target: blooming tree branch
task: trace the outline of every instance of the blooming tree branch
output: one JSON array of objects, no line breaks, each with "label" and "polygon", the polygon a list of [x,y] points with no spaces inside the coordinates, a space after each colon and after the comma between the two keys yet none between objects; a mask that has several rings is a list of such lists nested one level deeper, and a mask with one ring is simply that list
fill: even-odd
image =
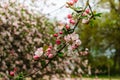
[{"label": "blooming tree branch", "polygon": [[[75,36],[73,35],[72,34],[73,34],[81,19],[84,19],[82,17],[86,11],[87,15],[88,14],[91,13],[90,17],[88,18],[92,19],[94,16],[93,12],[89,3],[89,0],[87,0],[85,8],[81,11],[82,12],[77,13],[81,15],[77,18],[76,23],[75,21],[71,19],[72,17],[72,15],[68,15],[69,20],[70,19],[70,23],[75,26],[72,28],[74,29],[69,29],[71,28],[67,25],[69,24],[65,24],[66,28],[63,28],[61,32],[60,31],[60,35],[61,33],[62,35],[66,29],[67,34],[64,34],[67,35],[68,35],[68,37],[64,36],[64,35],[63,36],[66,37],[66,43],[63,44],[61,48],[60,46],[60,50],[59,48],[56,52],[55,50],[56,55],[53,56],[55,57],[51,56],[51,57],[49,61],[48,60],[48,64],[47,62],[41,69],[37,70],[33,73],[26,75],[28,76],[32,75],[36,73],[40,70],[44,70],[44,68],[46,68],[49,64],[50,63],[51,63],[52,60],[57,57],[59,52],[60,52],[66,47],[67,43],[69,43],[69,41],[67,39],[68,38],[72,39],[72,37],[73,37],[73,40],[74,38],[73,36]],[[68,2],[67,3],[68,6],[66,7],[69,7],[73,9],[75,11],[77,11],[73,8],[72,4],[73,5],[78,1],[76,0],[70,0],[72,1]],[[76,48],[78,50],[76,47],[77,47],[82,43],[78,40],[77,44],[72,47]],[[61,44],[61,40],[60,42],[58,38],[56,41],[56,44],[60,45]],[[55,36],[53,37],[58,37],[58,33],[57,33],[53,35]],[[39,57],[35,57],[36,56],[36,52],[35,54],[34,58],[37,60],[40,56]],[[87,11],[86,9],[89,5],[90,10],[90,12],[88,8]],[[53,54],[49,53],[48,53],[48,59],[50,54],[51,55]],[[70,36],[71,34],[71,37]]]}]

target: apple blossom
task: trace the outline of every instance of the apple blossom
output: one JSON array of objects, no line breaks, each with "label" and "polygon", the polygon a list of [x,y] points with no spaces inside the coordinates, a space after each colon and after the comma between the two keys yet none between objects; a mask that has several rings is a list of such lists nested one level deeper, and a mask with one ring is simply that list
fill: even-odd
[{"label": "apple blossom", "polygon": [[50,53],[51,55],[52,47],[48,47],[46,50],[46,55],[48,56]]},{"label": "apple blossom", "polygon": [[79,40],[79,35],[74,33],[70,34],[66,35],[68,36],[64,36],[64,39],[66,42]]},{"label": "apple blossom", "polygon": [[69,34],[66,36],[64,36],[64,40],[67,42],[71,41],[71,36]]},{"label": "apple blossom", "polygon": [[70,34],[72,41],[78,40],[79,39],[79,35],[74,33],[73,33],[71,34]]},{"label": "apple blossom", "polygon": [[48,58],[53,58],[53,54],[48,54]]},{"label": "apple blossom", "polygon": [[75,45],[74,45],[71,46],[73,51],[75,49],[79,46]]},{"label": "apple blossom", "polygon": [[75,43],[77,46],[81,45],[81,41],[79,39],[75,41]]},{"label": "apple blossom", "polygon": [[89,15],[85,12],[83,12],[82,16],[86,16]]},{"label": "apple blossom", "polygon": [[43,53],[43,48],[38,48],[36,52],[35,53],[36,56],[40,57]]}]

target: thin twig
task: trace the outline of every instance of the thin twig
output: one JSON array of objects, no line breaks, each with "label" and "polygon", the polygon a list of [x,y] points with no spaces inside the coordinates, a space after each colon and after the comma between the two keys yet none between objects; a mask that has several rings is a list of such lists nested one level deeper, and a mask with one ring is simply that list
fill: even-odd
[{"label": "thin twig", "polygon": [[[88,5],[87,3],[86,5],[82,12],[80,16],[77,20],[77,22],[74,27],[73,29],[73,33],[74,31],[78,25],[82,15],[83,15],[83,13],[86,9]],[[88,3],[89,0],[86,2]]]}]

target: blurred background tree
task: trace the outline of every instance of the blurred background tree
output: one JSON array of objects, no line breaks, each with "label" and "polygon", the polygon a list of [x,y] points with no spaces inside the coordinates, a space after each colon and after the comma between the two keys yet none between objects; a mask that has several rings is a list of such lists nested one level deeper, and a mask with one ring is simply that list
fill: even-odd
[{"label": "blurred background tree", "polygon": [[[94,69],[95,67],[97,68],[101,66],[102,66],[101,70],[104,70],[105,66],[108,68],[107,65],[111,66],[110,67],[110,71],[112,75],[117,74],[119,75],[120,73],[120,0],[100,0],[98,4],[102,9],[105,8],[103,9],[107,8],[108,10],[108,12],[103,12],[102,17],[97,20],[94,21],[92,20],[89,25],[80,25],[78,31],[82,40],[83,44],[81,44],[85,47],[88,47],[90,49],[90,53],[91,53],[89,58],[90,62],[90,64]],[[108,73],[108,72],[109,71],[105,72]],[[105,57],[106,55],[106,59]]]}]

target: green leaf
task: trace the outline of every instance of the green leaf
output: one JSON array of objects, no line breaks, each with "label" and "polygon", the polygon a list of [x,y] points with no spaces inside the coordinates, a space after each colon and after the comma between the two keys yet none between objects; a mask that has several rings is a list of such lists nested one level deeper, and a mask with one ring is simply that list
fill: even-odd
[{"label": "green leaf", "polygon": [[45,61],[41,61],[42,68],[43,67],[44,67],[46,63]]},{"label": "green leaf", "polygon": [[17,80],[25,80],[23,75],[25,74],[21,73],[14,79]]},{"label": "green leaf", "polygon": [[60,52],[58,54],[59,57],[63,57],[64,55],[64,53]]},{"label": "green leaf", "polygon": [[83,11],[82,7],[79,7],[75,8],[75,11],[79,13]]},{"label": "green leaf", "polygon": [[68,34],[67,30],[64,28],[63,27],[63,32],[66,36]]},{"label": "green leaf", "polygon": [[96,17],[101,17],[101,14],[103,13],[97,13],[93,15]]}]

